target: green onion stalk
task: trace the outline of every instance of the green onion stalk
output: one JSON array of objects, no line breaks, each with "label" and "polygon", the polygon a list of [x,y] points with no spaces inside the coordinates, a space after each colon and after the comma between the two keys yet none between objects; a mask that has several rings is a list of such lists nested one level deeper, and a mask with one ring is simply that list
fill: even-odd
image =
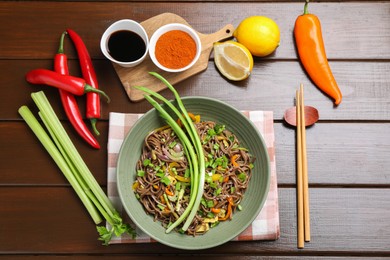
[{"label": "green onion stalk", "polygon": [[[185,148],[188,152],[187,157],[189,158],[189,162],[192,162],[193,169],[193,173],[191,176],[191,181],[193,184],[192,188],[195,190],[198,190],[199,181],[198,180],[198,174],[199,170],[198,168],[197,157],[190,141],[185,133],[172,117],[162,108],[163,107],[150,96],[144,96],[156,109],[160,114],[160,115],[166,122],[174,131]],[[190,196],[190,200],[186,209],[182,214],[175,222],[170,225],[166,231],[168,233],[184,221],[191,212],[191,210],[194,206],[196,201],[196,196]]]},{"label": "green onion stalk", "polygon": [[[171,225],[167,228],[166,233],[168,233],[178,226],[186,219],[186,220],[182,228],[183,231],[186,231],[192,222],[198,210],[203,195],[205,175],[205,162],[202,144],[194,124],[189,116],[187,111],[177,91],[167,80],[157,73],[151,71],[150,74],[161,80],[173,93],[177,102],[180,111],[169,101],[159,94],[145,87],[136,87],[150,95],[145,95],[145,97],[160,113],[160,114],[172,128],[182,142],[184,140],[184,146],[191,153],[186,156],[191,158],[193,169],[193,173],[191,179],[191,192],[189,204],[184,213]],[[192,143],[188,143],[187,137],[181,128],[171,116],[150,96],[157,98],[166,104],[177,116],[183,124],[190,138]],[[195,148],[196,155],[192,153],[194,146]]]}]

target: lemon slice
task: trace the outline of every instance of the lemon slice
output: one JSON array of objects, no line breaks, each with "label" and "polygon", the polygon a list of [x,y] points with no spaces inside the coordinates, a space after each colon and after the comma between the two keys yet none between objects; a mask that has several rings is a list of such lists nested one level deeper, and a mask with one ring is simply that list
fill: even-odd
[{"label": "lemon slice", "polygon": [[235,81],[239,81],[248,78],[253,68],[253,59],[252,55],[248,49],[243,45],[239,43],[232,41],[225,42],[219,43],[214,43],[214,59],[216,66],[222,75],[223,75],[230,80]]}]

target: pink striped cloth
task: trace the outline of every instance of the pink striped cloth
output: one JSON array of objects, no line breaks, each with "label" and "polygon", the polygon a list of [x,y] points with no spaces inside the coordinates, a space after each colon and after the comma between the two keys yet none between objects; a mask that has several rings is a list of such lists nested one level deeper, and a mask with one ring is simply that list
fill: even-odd
[{"label": "pink striped cloth", "polygon": [[[278,198],[276,168],[275,159],[273,114],[272,111],[242,111],[242,113],[250,119],[256,126],[264,138],[268,151],[270,160],[271,176],[270,188],[267,199],[261,211],[257,217],[246,230],[232,240],[234,241],[253,240],[275,240],[279,238],[280,234]],[[108,177],[107,190],[108,196],[121,214],[125,222],[131,224],[136,230],[138,236],[134,239],[127,235],[123,235],[120,237],[113,237],[110,244],[127,243],[139,243],[156,242],[144,233],[133,224],[123,208],[121,204],[117,189],[116,176],[116,168],[119,151],[123,141],[129,131],[133,125],[143,114],[128,114],[111,112],[109,116],[108,156]]]}]

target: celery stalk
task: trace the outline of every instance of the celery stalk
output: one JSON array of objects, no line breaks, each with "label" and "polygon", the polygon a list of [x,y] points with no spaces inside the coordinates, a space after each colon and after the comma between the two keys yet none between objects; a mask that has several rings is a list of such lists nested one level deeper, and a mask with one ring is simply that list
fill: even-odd
[{"label": "celery stalk", "polygon": [[88,186],[87,184],[81,176],[79,172],[74,165],[68,155],[65,151],[57,137],[53,131],[52,127],[45,116],[40,112],[38,112],[38,114],[42,120],[45,126],[53,140],[59,151],[62,155],[64,159],[67,163],[77,181],[84,192],[92,202],[93,204],[109,223],[113,223],[113,221],[100,204],[96,197]]},{"label": "celery stalk", "polygon": [[50,134],[52,140],[26,106],[20,107],[19,112],[55,161],[71,184],[93,218],[96,225],[102,221],[100,213],[111,227],[109,230],[103,226],[97,226],[97,230],[104,245],[107,245],[113,235],[119,236],[125,232],[135,237],[135,231],[128,224],[124,224],[121,217],[96,180],[90,171],[67,134],[46,97],[43,91],[30,94],[39,109],[39,114],[46,127]]},{"label": "celery stalk", "polygon": [[57,137],[54,133],[46,117],[40,112],[37,113],[40,117],[56,146],[71,170],[78,183],[79,183],[85,193],[89,190],[86,183],[85,182],[81,177],[79,173],[70,159],[65,152]]},{"label": "celery stalk", "polygon": [[111,219],[114,215],[110,212],[115,212],[115,209],[94,177],[88,168],[75,147],[66,132],[55,113],[46,97],[42,91],[39,92],[33,93],[32,92],[31,96],[41,112],[47,119],[52,127],[53,132],[57,137],[62,146],[69,157],[81,174],[83,179],[88,183],[90,188],[106,211],[110,213]]},{"label": "celery stalk", "polygon": [[64,159],[54,143],[27,106],[21,106],[18,111],[19,113],[37,137],[58,166],[77,194],[91,216],[96,225],[102,221],[102,220],[99,214],[94,206],[91,202],[74,176],[71,169],[68,165],[65,159]]}]

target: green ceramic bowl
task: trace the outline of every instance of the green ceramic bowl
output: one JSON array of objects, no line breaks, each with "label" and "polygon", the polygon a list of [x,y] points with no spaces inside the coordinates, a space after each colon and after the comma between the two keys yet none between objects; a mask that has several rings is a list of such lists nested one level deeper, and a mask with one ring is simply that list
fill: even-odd
[{"label": "green ceramic bowl", "polygon": [[140,156],[144,139],[148,132],[166,124],[155,109],[150,110],[137,121],[123,142],[118,159],[117,170],[117,179],[119,195],[122,203],[127,213],[135,224],[143,231],[154,239],[166,245],[176,248],[192,250],[204,249],[217,246],[231,240],[237,236],[249,226],[259,213],[266,199],[269,190],[270,172],[269,159],[265,143],[259,132],[252,122],[245,117],[242,113],[231,106],[214,99],[202,97],[185,97],[183,102],[187,110],[195,114],[200,114],[202,120],[212,120],[220,124],[224,124],[226,128],[235,133],[244,146],[256,157],[253,174],[248,188],[241,203],[242,207],[242,211],[236,211],[231,221],[222,222],[217,226],[209,230],[206,234],[193,237],[194,236],[184,235],[174,231],[167,234],[159,221],[154,222],[152,217],[146,214],[142,206],[137,200],[133,192],[132,187],[136,174],[136,163]]}]

